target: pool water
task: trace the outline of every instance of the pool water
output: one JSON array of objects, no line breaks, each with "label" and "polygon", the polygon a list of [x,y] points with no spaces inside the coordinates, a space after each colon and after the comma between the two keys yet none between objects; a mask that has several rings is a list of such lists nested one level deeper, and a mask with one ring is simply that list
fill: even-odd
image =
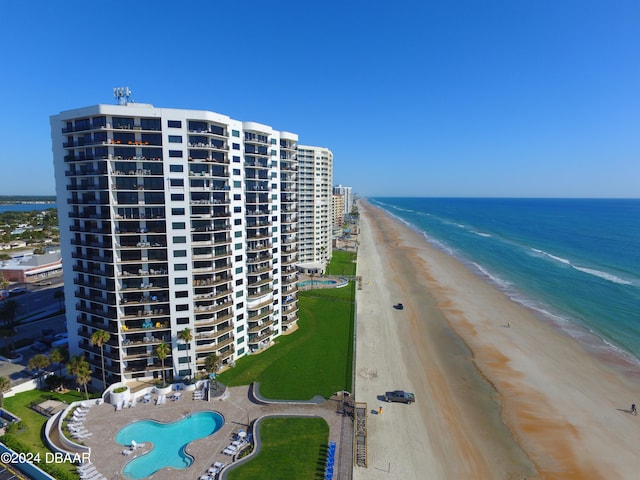
[{"label": "pool water", "polygon": [[161,423],[151,420],[138,421],[123,428],[116,434],[116,441],[124,446],[129,446],[134,441],[139,444],[152,442],[152,449],[147,453],[131,461],[125,465],[123,472],[126,477],[135,480],[145,478],[165,467],[172,467],[178,469],[184,469],[190,466],[194,459],[185,452],[186,446],[194,440],[206,437],[214,433],[221,428],[224,423],[224,418],[218,412],[198,412],[172,423]]},{"label": "pool water", "polygon": [[306,280],[298,283],[298,287],[302,287],[310,285],[333,285],[339,283],[335,280]]}]

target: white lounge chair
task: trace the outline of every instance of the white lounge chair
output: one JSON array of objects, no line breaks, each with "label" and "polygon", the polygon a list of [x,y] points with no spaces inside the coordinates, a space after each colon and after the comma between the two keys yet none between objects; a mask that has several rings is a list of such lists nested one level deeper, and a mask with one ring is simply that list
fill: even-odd
[{"label": "white lounge chair", "polygon": [[94,467],[85,471],[81,472],[79,472],[79,474],[81,478],[85,478],[89,476],[91,476],[97,472],[97,470],[94,465]]},{"label": "white lounge chair", "polygon": [[134,440],[132,440],[131,443],[131,449],[138,449],[146,447],[144,443],[138,443]]},{"label": "white lounge chair", "polygon": [[133,449],[129,448],[122,450],[122,455],[128,456],[132,454],[133,453]]},{"label": "white lounge chair", "polygon": [[77,470],[80,471],[86,471],[92,468],[95,468],[93,464],[90,462],[86,463],[84,463],[78,466],[77,465]]},{"label": "white lounge chair", "polygon": [[77,469],[79,474],[87,474],[91,472],[96,470],[96,467],[92,464],[86,464],[86,466],[84,465],[78,466]]},{"label": "white lounge chair", "polygon": [[101,478],[102,474],[96,470],[96,471],[92,474],[88,476],[82,476],[81,474],[81,479],[84,480],[97,480],[100,476]]}]

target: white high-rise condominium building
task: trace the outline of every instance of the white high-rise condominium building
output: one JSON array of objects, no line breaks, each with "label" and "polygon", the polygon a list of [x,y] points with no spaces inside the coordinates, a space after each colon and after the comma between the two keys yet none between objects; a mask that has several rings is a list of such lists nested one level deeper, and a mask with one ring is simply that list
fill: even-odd
[{"label": "white high-rise condominium building", "polygon": [[298,161],[299,173],[298,177],[299,199],[299,267],[301,271],[316,273],[325,271],[326,266],[332,255],[332,199],[333,155],[330,149],[320,147],[298,145]]},{"label": "white high-rise condominium building", "polygon": [[89,341],[96,330],[105,330],[112,336],[104,346],[106,384],[143,378],[162,378],[162,363],[157,354],[157,346],[163,342],[170,346],[170,354],[164,361],[166,377],[187,377],[203,370],[206,356],[216,354],[226,365],[243,355],[263,348],[297,321],[297,261],[296,134],[277,131],[266,125],[239,121],[214,112],[158,108],[125,101],[118,105],[99,105],[63,112],[50,118],[61,237],[70,354],[82,354],[90,362],[95,384],[102,383],[101,351]]}]

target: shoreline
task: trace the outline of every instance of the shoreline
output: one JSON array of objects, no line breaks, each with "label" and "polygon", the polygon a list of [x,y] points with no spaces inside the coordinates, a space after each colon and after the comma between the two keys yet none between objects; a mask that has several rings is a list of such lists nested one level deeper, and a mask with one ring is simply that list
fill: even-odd
[{"label": "shoreline", "polygon": [[553,308],[532,298],[526,293],[515,287],[511,290],[502,283],[510,283],[495,277],[483,267],[467,257],[457,253],[437,239],[408,222],[404,219],[381,207],[366,201],[369,205],[379,210],[400,224],[423,238],[430,246],[455,260],[471,271],[478,278],[503,293],[511,301],[529,311],[539,320],[553,327],[558,333],[569,337],[576,341],[590,354],[602,361],[619,370],[622,374],[630,376],[636,381],[640,382],[640,358],[590,329],[588,326],[581,325],[573,319],[567,318],[562,314],[552,312]]},{"label": "shoreline", "polygon": [[[391,404],[380,418],[371,416],[370,451],[383,470],[385,456],[406,469],[397,475],[355,468],[353,478],[524,478],[619,479],[633,478],[640,465],[633,448],[640,440],[638,425],[625,409],[640,398],[639,382],[591,354],[574,339],[537,317],[534,313],[477,275],[455,258],[435,248],[425,237],[377,207],[361,201],[362,240],[357,273],[363,276],[363,290],[357,293],[358,321],[356,395],[357,401],[377,402],[381,391],[399,387],[416,393],[417,402],[410,406]],[[359,372],[373,363],[379,365],[376,378],[364,378]],[[399,300],[406,305],[401,317],[387,310]],[[387,446],[408,443],[420,448],[406,449]]]}]

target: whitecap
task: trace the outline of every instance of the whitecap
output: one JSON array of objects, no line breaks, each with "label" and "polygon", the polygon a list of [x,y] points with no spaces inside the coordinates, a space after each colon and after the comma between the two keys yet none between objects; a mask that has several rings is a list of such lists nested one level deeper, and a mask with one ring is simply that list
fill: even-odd
[{"label": "whitecap", "polygon": [[609,281],[617,284],[626,285],[632,285],[632,282],[628,281],[609,273],[594,269],[572,265],[574,269]]}]

